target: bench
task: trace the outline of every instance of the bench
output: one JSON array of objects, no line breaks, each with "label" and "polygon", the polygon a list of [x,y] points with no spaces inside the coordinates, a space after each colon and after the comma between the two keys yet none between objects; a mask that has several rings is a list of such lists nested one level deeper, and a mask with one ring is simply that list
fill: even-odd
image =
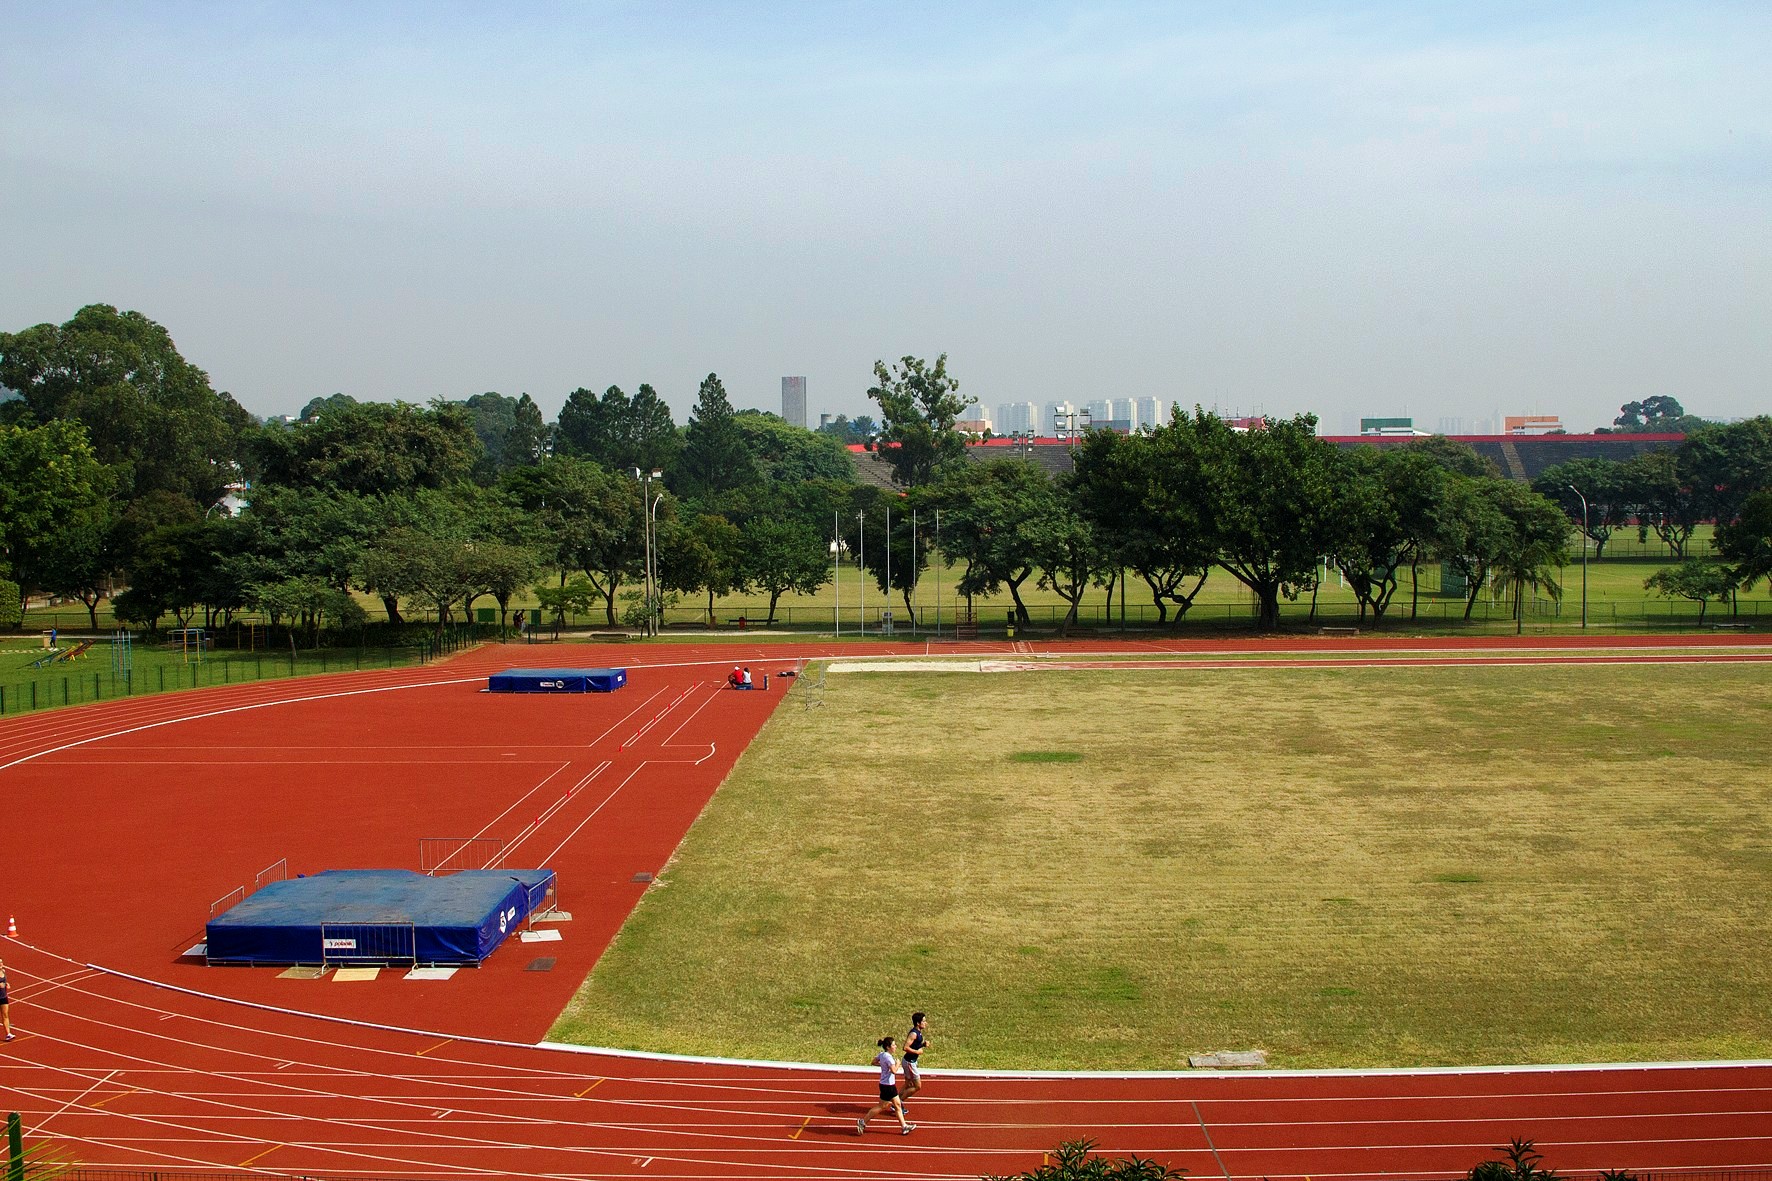
[{"label": "bench", "polygon": [[1325,626],[1318,629],[1318,634],[1324,636],[1356,636],[1360,633],[1358,627],[1335,627]]}]

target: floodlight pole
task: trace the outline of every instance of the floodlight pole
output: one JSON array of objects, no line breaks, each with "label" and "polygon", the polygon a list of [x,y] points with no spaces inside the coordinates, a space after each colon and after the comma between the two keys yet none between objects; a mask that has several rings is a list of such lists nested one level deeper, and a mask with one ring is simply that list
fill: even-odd
[{"label": "floodlight pole", "polygon": [[913,507],[912,547],[912,567],[911,576],[913,581],[911,596],[913,601],[912,612],[912,633],[915,638],[919,628],[918,611],[920,604],[920,568],[918,542],[918,510]]},{"label": "floodlight pole", "polygon": [[1589,508],[1584,494],[1572,484],[1568,484],[1569,489],[1576,493],[1582,504],[1582,538],[1583,542],[1582,565],[1582,620],[1581,625],[1584,630],[1588,627],[1588,560],[1589,536],[1588,532]]},{"label": "floodlight pole", "polygon": [[865,581],[867,573],[865,563],[865,511],[857,511],[859,544],[858,561],[859,570],[858,589],[858,635],[865,636]]},{"label": "floodlight pole", "polygon": [[833,558],[834,627],[834,637],[840,640],[840,563],[841,555],[840,518],[838,513],[833,511],[833,536],[830,544],[830,548]]}]

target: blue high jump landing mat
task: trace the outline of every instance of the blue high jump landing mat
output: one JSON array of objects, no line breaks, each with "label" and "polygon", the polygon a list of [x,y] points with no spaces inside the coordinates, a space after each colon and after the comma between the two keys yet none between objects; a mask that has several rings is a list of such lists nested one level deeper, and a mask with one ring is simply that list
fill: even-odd
[{"label": "blue high jump landing mat", "polygon": [[533,693],[567,693],[612,692],[626,685],[628,670],[611,668],[579,668],[575,669],[511,669],[489,676],[487,688],[492,692]]},{"label": "blue high jump landing mat", "polygon": [[547,869],[466,871],[435,877],[406,870],[336,870],[271,883],[207,923],[206,958],[209,964],[273,965],[361,963],[394,963],[478,965],[532,912],[545,909],[555,887],[555,873]]}]

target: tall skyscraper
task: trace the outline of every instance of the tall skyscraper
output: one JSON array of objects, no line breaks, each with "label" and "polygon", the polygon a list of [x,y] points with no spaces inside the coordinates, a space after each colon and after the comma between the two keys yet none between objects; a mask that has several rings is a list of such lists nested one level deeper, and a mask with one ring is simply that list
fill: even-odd
[{"label": "tall skyscraper", "polygon": [[787,423],[803,428],[807,427],[806,378],[802,376],[787,376],[782,378],[782,417]]}]

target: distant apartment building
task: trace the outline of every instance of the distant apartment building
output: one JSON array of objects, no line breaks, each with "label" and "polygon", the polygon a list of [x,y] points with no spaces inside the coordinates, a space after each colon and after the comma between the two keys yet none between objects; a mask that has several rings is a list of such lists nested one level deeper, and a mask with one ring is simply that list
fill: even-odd
[{"label": "distant apartment building", "polygon": [[1170,404],[1156,397],[1141,397],[1134,400],[1134,417],[1137,429],[1154,428],[1168,425]]},{"label": "distant apartment building", "polygon": [[783,376],[782,381],[782,418],[790,424],[803,428],[807,426],[806,378],[802,376]]},{"label": "distant apartment building", "polygon": [[1034,402],[1013,402],[998,405],[993,427],[994,433],[1002,435],[1034,431],[1039,408]]}]

